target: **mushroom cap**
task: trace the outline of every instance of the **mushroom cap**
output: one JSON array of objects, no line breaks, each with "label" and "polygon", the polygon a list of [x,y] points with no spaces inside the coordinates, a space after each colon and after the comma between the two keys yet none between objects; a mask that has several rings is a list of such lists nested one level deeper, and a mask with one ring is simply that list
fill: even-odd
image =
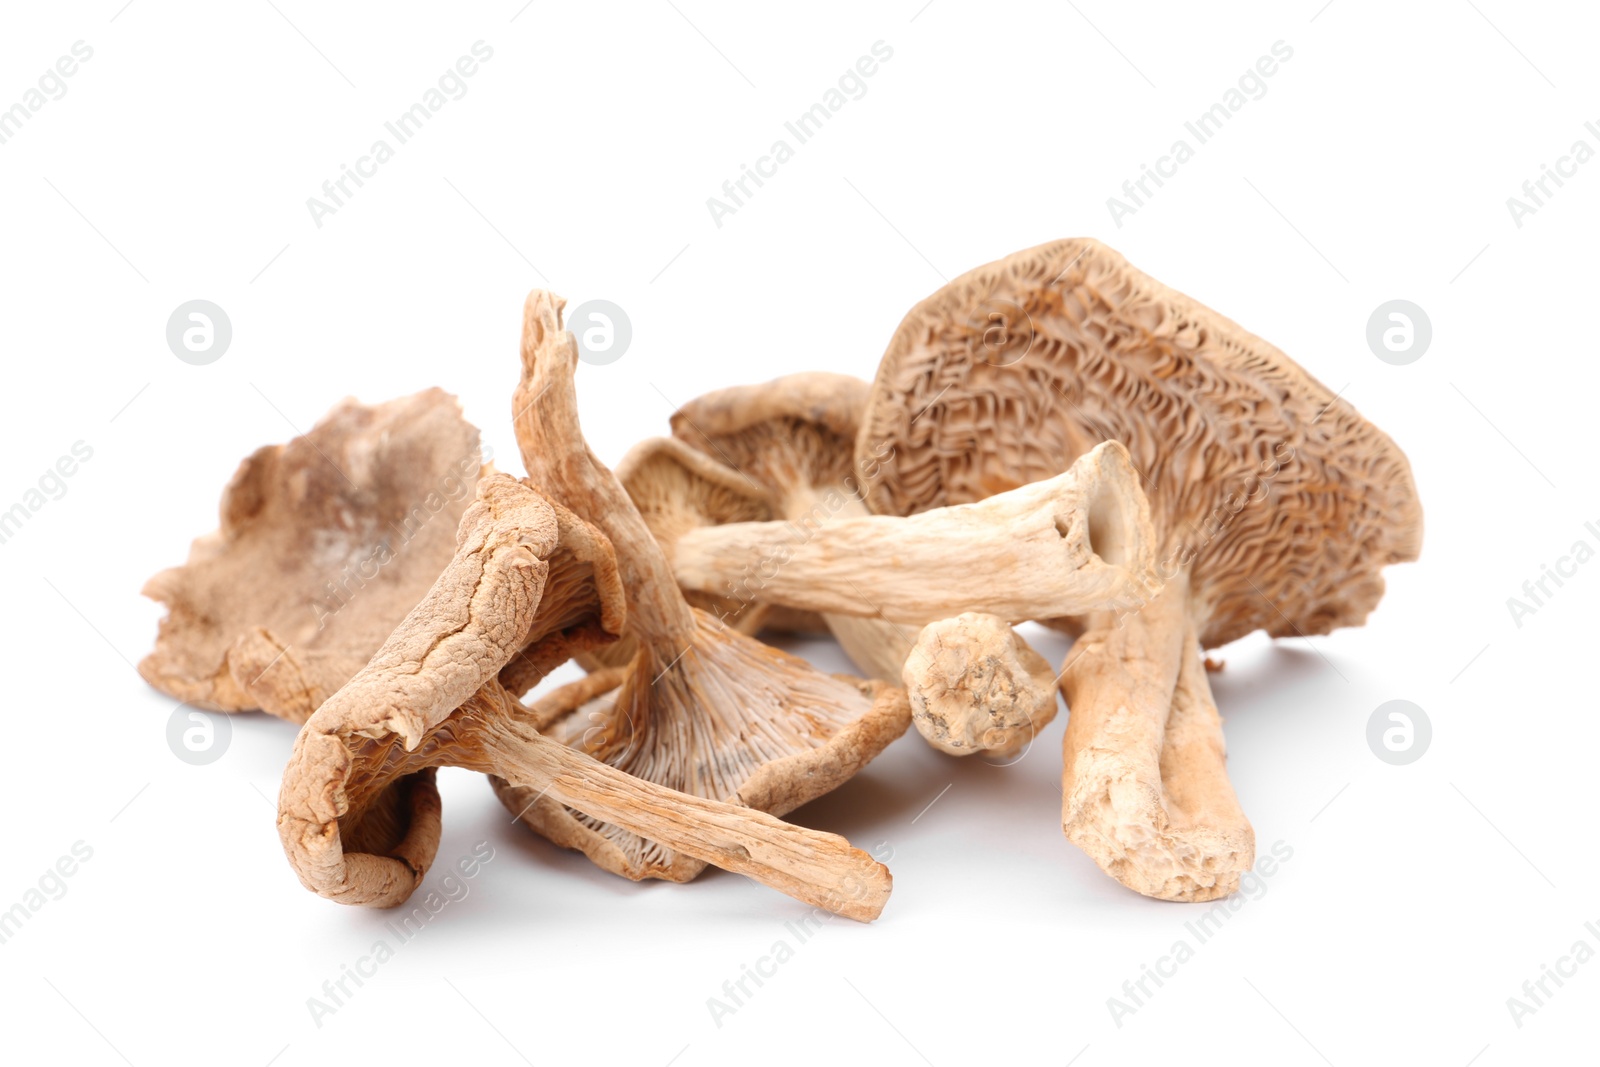
[{"label": "mushroom cap", "polygon": [[671,418],[675,435],[689,440],[736,435],[753,425],[788,420],[819,426],[853,440],[869,395],[871,384],[852,376],[828,372],[801,372],[760,383],[726,388],[707,393],[683,405]]},{"label": "mushroom cap", "polygon": [[809,506],[811,489],[851,484],[854,476],[854,447],[870,385],[851,376],[822,372],[807,372],[777,378],[769,382],[717,390],[685,403],[670,419],[674,436],[772,492],[777,510],[784,516],[791,514],[790,505]]},{"label": "mushroom cap", "polygon": [[258,450],[242,462],[221,497],[220,529],[195,541],[187,563],[152,576],[143,592],[168,606],[154,649],[138,665],[149,684],[183,701],[220,711],[264,710],[299,723],[360,668],[428,589],[453,554],[457,524],[471,501],[482,464],[478,430],[463,419],[457,399],[436,388],[371,407],[345,399],[303,436]]},{"label": "mushroom cap", "polygon": [[1204,647],[1217,647],[1261,627],[1274,636],[1318,634],[1362,622],[1383,593],[1382,566],[1418,557],[1423,519],[1408,461],[1390,439],[1275,347],[1222,316],[1136,270],[1117,253],[1092,239],[1067,239],[1019,252],[958,277],[911,310],[894,333],[880,366],[856,445],[858,463],[875,462],[877,476],[866,483],[867,503],[876,513],[903,514],[970,501],[1057,474],[1101,440],[1123,441],[1142,475],[1162,544],[1158,578],[1167,579],[1187,565]]}]

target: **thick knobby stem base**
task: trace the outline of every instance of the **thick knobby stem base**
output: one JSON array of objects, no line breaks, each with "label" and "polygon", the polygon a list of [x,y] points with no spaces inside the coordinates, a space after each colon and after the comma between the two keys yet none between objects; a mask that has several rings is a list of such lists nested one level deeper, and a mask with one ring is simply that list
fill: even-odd
[{"label": "thick knobby stem base", "polygon": [[951,755],[964,756],[981,752],[1007,759],[1025,751],[1041,729],[1055,718],[1058,708],[1056,671],[1015,632],[1003,618],[977,613],[965,613],[954,618],[932,623],[923,629],[905,661],[902,675],[917,730],[932,746]]},{"label": "thick knobby stem base", "polygon": [[1180,576],[1138,613],[1098,617],[1075,647],[1061,683],[1070,711],[1064,748],[1063,827],[1067,836],[1118,881],[1147,896],[1176,901],[1210,901],[1230,894],[1254,861],[1254,835],[1227,777],[1221,723],[1205,677],[1194,620],[1187,618],[1187,581]]}]

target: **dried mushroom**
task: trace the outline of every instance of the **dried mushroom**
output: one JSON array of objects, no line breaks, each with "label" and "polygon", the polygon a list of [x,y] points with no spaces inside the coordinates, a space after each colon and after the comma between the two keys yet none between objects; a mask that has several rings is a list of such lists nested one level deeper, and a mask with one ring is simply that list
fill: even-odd
[{"label": "dried mushroom", "polygon": [[[332,899],[354,905],[391,906],[404,901],[421,881],[437,849],[441,806],[431,775],[437,766],[457,766],[488,773],[690,856],[751,876],[808,903],[865,921],[878,915],[889,892],[888,871],[840,838],[788,825],[762,812],[672,791],[625,774],[539,733],[528,710],[497,681],[497,673],[518,653],[551,663],[568,650],[574,625],[589,633],[622,623],[620,589],[603,569],[561,558],[560,542],[578,523],[531,489],[504,475],[489,475],[462,520],[457,551],[430,591],[354,678],[325,702],[302,727],[282,787],[278,830],[290,862],[307,888]],[[592,561],[602,536],[592,532],[584,549]]]},{"label": "dried mushroom", "polygon": [[1063,827],[1106,871],[1144,894],[1175,900],[1208,900],[1230,893],[1253,860],[1253,833],[1227,781],[1220,724],[1200,662],[1201,653],[1261,628],[1273,636],[1320,634],[1362,622],[1383,593],[1382,566],[1417,558],[1423,521],[1407,460],[1391,440],[1277,349],[1202,305],[1135,270],[1116,253],[1092,240],[1065,240],[1027,250],[963,275],[919,304],[901,322],[882,361],[857,443],[858,460],[874,462],[880,475],[865,487],[872,511],[898,516],[982,499],[1057,474],[1101,441],[1120,440],[1141,472],[1161,544],[1151,587],[1165,585],[1140,612],[1092,614],[1062,676],[1070,713],[1065,748]]},{"label": "dried mushroom", "polygon": [[[639,648],[620,687],[592,715],[567,714],[551,723],[548,734],[640,779],[690,794],[781,815],[845,782],[908,726],[911,713],[903,690],[877,682],[856,682],[820,673],[803,661],[745,636],[685,602],[659,545],[617,480],[589,451],[578,422],[573,377],[578,357],[575,339],[561,324],[562,299],[536,290],[526,300],[522,348],[523,376],[514,398],[515,428],[532,483],[604,532],[616,548],[618,568],[628,600],[628,632]],[[580,849],[602,867],[627,876],[688,880],[704,869],[706,858],[637,832],[637,827],[528,788],[508,788],[500,797],[510,810],[557,843]]]},{"label": "dried mushroom", "polygon": [[[732,468],[744,481],[761,485],[771,496],[775,519],[789,523],[798,535],[839,519],[868,515],[857,476],[870,479],[875,471],[869,462],[857,470],[854,450],[869,383],[846,375],[808,371],[764,383],[717,390],[685,403],[672,417],[673,435],[704,455]],[[848,614],[823,615],[824,622],[856,665],[870,676],[895,682],[916,630],[879,618]],[[758,563],[729,581],[730,599],[740,603],[761,603],[765,570]],[[707,595],[711,590],[696,589],[687,595]]]},{"label": "dried mushroom", "polygon": [[437,388],[371,407],[346,399],[321,419],[308,434],[258,450],[243,461],[222,495],[219,530],[194,541],[187,564],[157,573],[143,592],[168,607],[154,650],[138,665],[149,684],[182,701],[223,712],[259,709],[302,723],[320,703],[353,676],[427,590],[451,557],[457,523],[471,499],[482,461],[478,431],[461,417],[458,401]]},{"label": "dried mushroom", "polygon": [[1001,617],[979,613],[964,613],[956,617],[931,623],[924,627],[905,662],[902,675],[912,707],[913,720],[922,736],[938,749],[961,757],[981,752],[1007,759],[1026,750],[1038,732],[1058,714],[1056,671]]}]

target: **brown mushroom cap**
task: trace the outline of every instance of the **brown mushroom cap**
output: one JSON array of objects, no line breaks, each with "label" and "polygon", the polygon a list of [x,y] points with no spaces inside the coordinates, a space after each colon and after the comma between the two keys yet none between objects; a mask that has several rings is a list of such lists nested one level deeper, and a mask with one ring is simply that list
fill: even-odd
[{"label": "brown mushroom cap", "polygon": [[1417,558],[1422,534],[1422,514],[1407,459],[1389,438],[1273,346],[1224,317],[1138,271],[1114,251],[1090,239],[1068,239],[1029,249],[966,273],[917,305],[903,320],[883,357],[857,443],[857,457],[878,462],[882,475],[866,485],[868,506],[878,513],[903,514],[974,500],[1056,474],[1101,440],[1121,440],[1141,472],[1172,571],[1187,561],[1193,595],[1204,605],[1201,645],[1215,648],[1261,627],[1274,636],[1318,634],[1361,622],[1383,593],[1382,566]]},{"label": "brown mushroom cap", "polygon": [[310,432],[283,445],[265,446],[243,461],[222,495],[220,529],[195,541],[187,563],[151,577],[143,593],[168,605],[155,647],[138,668],[151,685],[181,700],[220,711],[261,709],[299,723],[358,670],[429,587],[452,555],[457,524],[470,501],[482,466],[478,431],[461,417],[458,401],[437,388],[413,395],[370,407],[348,399],[332,409]]},{"label": "brown mushroom cap", "polygon": [[841,485],[854,479],[853,451],[869,389],[867,382],[850,376],[824,372],[804,372],[759,384],[732,387],[708,393],[683,405],[670,419],[674,436],[749,477],[781,497],[823,486]]},{"label": "brown mushroom cap", "polygon": [[[898,688],[837,678],[731,629],[684,601],[663,551],[615,477],[590,452],[579,427],[573,378],[577,362],[576,340],[561,326],[562,299],[534,290],[525,305],[522,353],[523,375],[514,399],[516,432],[531,480],[610,537],[628,596],[628,629],[639,648],[626,679],[594,720],[569,715],[551,725],[548,733],[633,776],[689,794],[782,814],[839,786],[907,728],[911,717],[904,692]],[[558,843],[581,849],[599,865],[627,877],[687,880],[703,870],[705,862],[645,839],[612,822],[591,818],[552,798],[502,792],[502,800],[526,822]]]}]

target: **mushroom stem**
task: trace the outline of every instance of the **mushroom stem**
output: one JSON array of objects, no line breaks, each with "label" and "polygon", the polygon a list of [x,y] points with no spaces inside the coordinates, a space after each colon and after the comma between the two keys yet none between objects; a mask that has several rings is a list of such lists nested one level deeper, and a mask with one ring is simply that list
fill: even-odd
[{"label": "mushroom stem", "polygon": [[1231,894],[1254,861],[1254,835],[1227,777],[1221,724],[1202,666],[1195,622],[1190,617],[1187,577],[1174,579],[1140,611],[1120,616],[1099,612],[1075,646],[1060,681],[1070,711],[1064,745],[1063,826],[1066,835],[1112,876],[1141,894],[1174,901],[1208,901]]},{"label": "mushroom stem", "polygon": [[[822,616],[834,638],[856,666],[869,676],[894,683],[900,679],[903,666],[917,636],[916,628],[881,617],[829,612]],[[798,487],[792,488],[781,497],[784,518],[791,524],[811,522],[825,512],[828,522],[846,521],[869,516],[870,512],[858,494],[846,486],[823,491]]]},{"label": "mushroom stem", "polygon": [[617,667],[604,667],[544,694],[528,706],[534,728],[543,732],[552,724],[577,710],[587,703],[616,689],[627,679],[628,671],[626,665]]},{"label": "mushroom stem", "polygon": [[617,565],[626,595],[630,629],[651,639],[647,653],[668,662],[693,636],[696,627],[692,610],[675,588],[670,567],[646,525],[620,485],[589,451],[579,423],[570,368],[576,357],[575,340],[561,327],[562,300],[553,294],[535,290],[525,302],[521,352],[523,375],[514,394],[514,427],[530,479],[601,530],[619,550]]},{"label": "mushroom stem", "polygon": [[871,921],[880,914],[891,892],[890,871],[840,836],[792,825],[758,810],[675,791],[619,771],[529,728],[509,724],[484,736],[486,750],[492,757],[488,769],[513,785],[543,790],[554,800],[688,856],[749,877],[810,905],[860,921]]},{"label": "mushroom stem", "polygon": [[752,582],[763,600],[817,612],[878,616],[892,621],[921,624],[969,611],[998,615],[1011,622],[1135,606],[1148,591],[1138,575],[1148,570],[1153,548],[1148,508],[1124,447],[1109,441],[1090,451],[1061,475],[972,503],[936,509],[907,517],[873,515],[813,523],[734,523],[688,531],[675,544],[674,571],[681,586],[721,593]]},{"label": "mushroom stem", "polygon": [[1056,671],[1004,620],[991,615],[968,613],[926,625],[904,662],[902,677],[911,703],[914,725],[931,746],[954,756],[984,752],[1004,758],[1023,752],[1041,729],[1054,719],[1058,710]]}]

